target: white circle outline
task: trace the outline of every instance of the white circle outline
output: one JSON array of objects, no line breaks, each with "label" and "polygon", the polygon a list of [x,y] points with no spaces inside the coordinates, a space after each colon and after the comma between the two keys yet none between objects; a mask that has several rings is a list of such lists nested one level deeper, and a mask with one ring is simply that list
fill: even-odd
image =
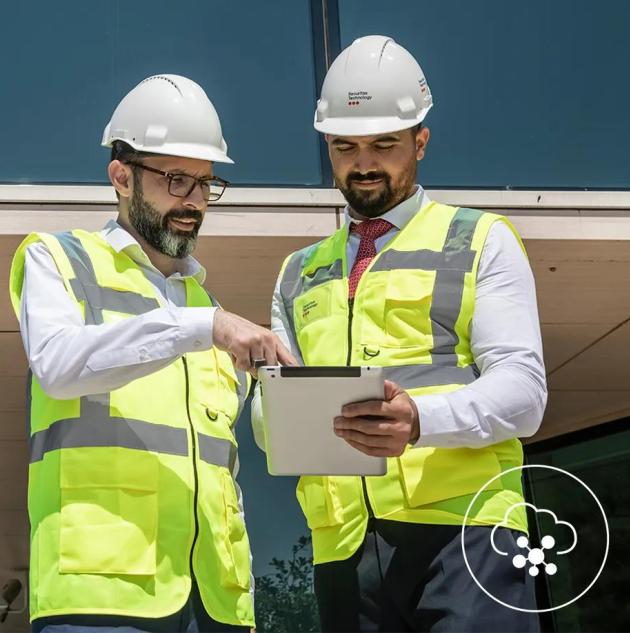
[{"label": "white circle outline", "polygon": [[[469,573],[476,584],[486,595],[499,604],[513,610],[529,613],[544,613],[554,611],[569,605],[576,601],[589,591],[598,579],[602,572],[606,562],[609,551],[609,544],[610,538],[608,521],[602,506],[599,500],[589,486],[576,476],[562,469],[557,467],[538,464],[529,464],[521,466],[513,467],[502,472],[496,475],[487,481],[474,496],[467,509],[462,526],[461,537],[461,544],[464,561]],[[467,559],[464,541],[464,535],[466,527],[475,527],[466,525],[470,511],[479,496],[484,490],[489,485],[497,479],[511,472],[518,470],[522,471],[529,468],[540,468],[552,470],[565,474],[576,481],[584,487],[594,499],[603,517],[606,531],[606,544],[605,551],[601,565],[595,577],[587,587],[580,594],[569,601],[557,606],[544,609],[526,609],[507,604],[494,596],[482,586],[472,571]]]}]

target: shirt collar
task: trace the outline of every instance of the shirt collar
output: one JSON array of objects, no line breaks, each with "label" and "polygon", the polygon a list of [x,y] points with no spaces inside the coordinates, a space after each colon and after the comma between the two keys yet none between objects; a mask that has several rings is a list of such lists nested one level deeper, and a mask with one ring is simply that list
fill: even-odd
[{"label": "shirt collar", "polygon": [[[388,221],[400,230],[409,222],[414,215],[425,208],[431,201],[429,197],[421,185],[416,185],[417,189],[413,195],[400,203],[382,215],[377,217]],[[344,212],[346,224],[361,222],[349,215],[349,205],[346,205]]]},{"label": "shirt collar", "polygon": [[[109,220],[101,232],[103,237],[116,252],[124,251],[133,261],[139,265],[152,268],[157,271],[144,251],[136,239],[117,222],[114,220]],[[206,270],[196,259],[189,255],[178,262],[178,271],[171,276],[194,277],[202,285],[206,276]]]}]

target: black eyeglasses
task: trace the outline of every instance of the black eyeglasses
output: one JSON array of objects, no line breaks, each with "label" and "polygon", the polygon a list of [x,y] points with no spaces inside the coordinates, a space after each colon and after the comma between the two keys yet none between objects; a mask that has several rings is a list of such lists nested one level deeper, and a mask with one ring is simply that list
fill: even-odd
[{"label": "black eyeglasses", "polygon": [[223,194],[229,182],[217,176],[207,179],[197,178],[187,174],[166,172],[137,162],[128,162],[127,164],[161,175],[168,179],[168,191],[172,196],[184,198],[189,196],[193,191],[196,185],[200,186],[204,200],[207,202],[219,200]]}]

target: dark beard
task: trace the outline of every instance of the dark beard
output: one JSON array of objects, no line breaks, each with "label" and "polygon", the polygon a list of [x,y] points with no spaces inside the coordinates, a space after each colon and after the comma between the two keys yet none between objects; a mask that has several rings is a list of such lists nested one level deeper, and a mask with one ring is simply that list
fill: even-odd
[{"label": "dark beard", "polygon": [[[154,206],[143,198],[142,189],[136,186],[129,206],[129,220],[131,224],[147,243],[158,251],[172,258],[183,259],[192,253],[195,247],[202,220],[202,216],[199,211],[189,210],[172,210],[163,217]],[[197,221],[193,231],[187,232],[175,231],[169,228],[168,223],[170,218],[175,219],[193,218]]]},{"label": "dark beard", "polygon": [[[360,215],[369,218],[374,218],[380,216],[395,206],[405,198],[406,189],[393,189],[391,182],[391,177],[387,174],[383,172],[371,172],[367,174],[361,174],[357,172],[352,172],[348,176],[343,184],[338,186],[351,208]],[[351,183],[382,178],[384,187],[380,192],[362,191],[352,187]]]}]

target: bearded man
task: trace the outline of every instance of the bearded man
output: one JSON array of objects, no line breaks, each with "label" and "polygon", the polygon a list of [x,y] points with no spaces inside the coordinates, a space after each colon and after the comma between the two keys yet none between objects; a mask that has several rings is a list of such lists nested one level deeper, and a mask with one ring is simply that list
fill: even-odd
[{"label": "bearded man", "polygon": [[27,237],[15,254],[11,274],[11,294],[30,366],[27,407],[30,433],[29,508],[31,527],[30,610],[34,632],[111,630],[156,631],[237,631],[254,626],[249,544],[244,523],[240,491],[235,480],[237,461],[233,430],[249,388],[247,372],[256,362],[292,363],[289,352],[272,333],[220,308],[203,286],[205,269],[191,256],[208,203],[218,200],[228,183],[214,173],[214,163],[230,163],[217,112],[201,87],[189,79],[172,74],[147,77],[120,102],[104,132],[103,145],[112,148],[108,174],[118,198],[118,217],[98,233],[76,230],[55,234],[35,233]]},{"label": "bearded man", "polygon": [[[325,137],[335,181],[347,202],[344,224],[333,235],[288,256],[281,270],[272,302],[271,327],[305,365],[381,365],[386,377],[384,399],[346,405],[335,420],[320,420],[343,441],[365,454],[389,458],[387,474],[381,477],[302,476],[296,494],[313,535],[314,580],[323,631],[537,631],[534,579],[523,568],[517,569],[511,563],[527,530],[519,468],[524,461],[520,438],[534,434],[541,421],[547,395],[533,276],[519,236],[509,220],[499,215],[436,203],[416,181],[418,164],[428,152],[430,132],[423,120],[434,103],[423,71],[411,54],[387,36],[359,37],[335,59],[325,78],[313,125]],[[251,410],[257,440],[264,448],[260,391]],[[462,543],[472,571],[501,604],[484,593],[467,569]],[[504,555],[496,555],[491,536]]]}]

